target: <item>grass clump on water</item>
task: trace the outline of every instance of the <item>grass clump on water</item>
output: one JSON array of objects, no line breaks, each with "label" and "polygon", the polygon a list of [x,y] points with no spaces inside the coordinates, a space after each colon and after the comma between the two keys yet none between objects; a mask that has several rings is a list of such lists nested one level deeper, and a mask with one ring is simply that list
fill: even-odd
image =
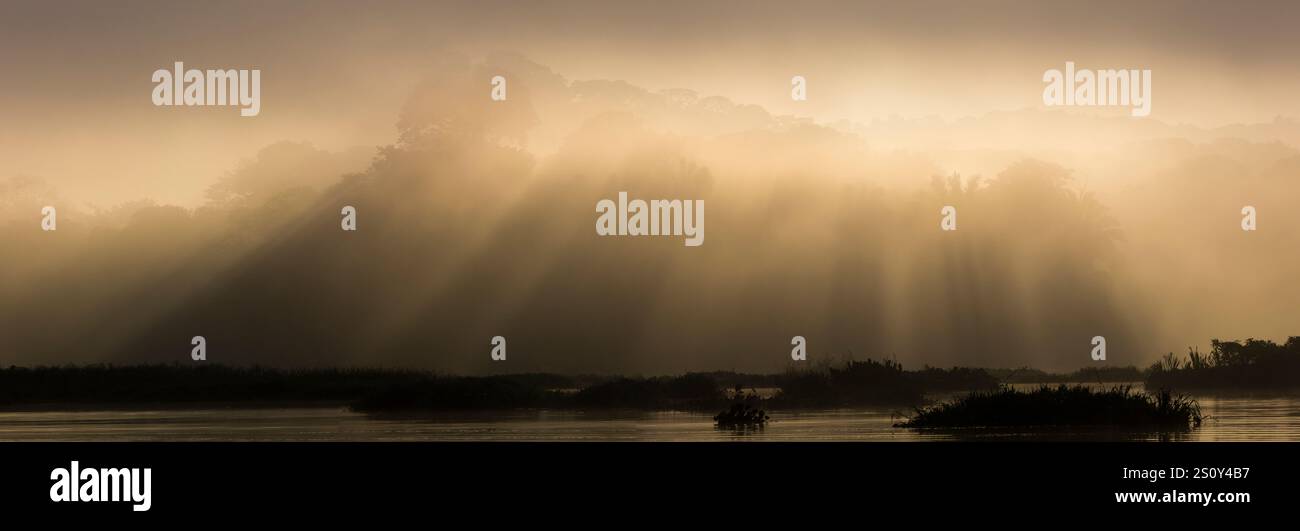
[{"label": "grass clump on water", "polygon": [[1203,419],[1197,401],[1183,395],[1174,395],[1165,389],[1155,394],[1135,392],[1128,386],[1118,386],[1103,390],[1095,390],[1089,387],[1060,385],[1055,387],[1043,386],[1031,391],[1019,391],[1008,387],[992,392],[976,392],[958,400],[918,409],[916,416],[895,426],[919,429],[981,427],[1073,426],[1096,426],[1134,428],[1179,428],[1198,427]]}]

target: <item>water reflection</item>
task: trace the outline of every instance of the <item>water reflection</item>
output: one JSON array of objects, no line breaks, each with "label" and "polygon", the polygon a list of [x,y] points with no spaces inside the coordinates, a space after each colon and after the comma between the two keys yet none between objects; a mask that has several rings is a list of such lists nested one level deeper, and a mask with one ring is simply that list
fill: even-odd
[{"label": "water reflection", "polygon": [[433,415],[418,417],[372,417],[337,408],[222,409],[125,411],[66,411],[0,412],[0,440],[9,441],[206,441],[427,441],[900,441],[929,440],[1050,440],[1300,441],[1300,394],[1196,396],[1208,418],[1201,428],[1183,432],[1139,432],[1097,429],[1013,430],[956,430],[920,432],[892,427],[907,410],[903,408],[886,408],[789,412],[775,411],[765,428],[717,429],[710,414],[625,411],[522,411]]}]

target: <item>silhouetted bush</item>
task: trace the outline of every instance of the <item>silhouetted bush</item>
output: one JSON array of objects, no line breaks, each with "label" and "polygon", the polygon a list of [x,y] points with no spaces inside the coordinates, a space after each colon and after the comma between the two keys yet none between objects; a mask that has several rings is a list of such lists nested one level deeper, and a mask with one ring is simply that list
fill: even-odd
[{"label": "silhouetted bush", "polygon": [[1201,354],[1197,349],[1190,349],[1187,358],[1181,358],[1170,353],[1152,365],[1147,374],[1146,383],[1148,387],[1196,389],[1230,388],[1243,389],[1285,388],[1300,387],[1300,337],[1292,336],[1282,346],[1267,340],[1248,339],[1243,341],[1228,341],[1212,340],[1210,354]]}]

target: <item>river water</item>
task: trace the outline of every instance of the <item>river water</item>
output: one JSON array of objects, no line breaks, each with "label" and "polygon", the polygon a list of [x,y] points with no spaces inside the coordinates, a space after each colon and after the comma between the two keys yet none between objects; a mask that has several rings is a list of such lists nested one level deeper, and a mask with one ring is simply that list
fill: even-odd
[{"label": "river water", "polygon": [[1184,432],[1149,433],[1091,429],[994,431],[974,430],[928,433],[892,427],[906,411],[898,408],[873,408],[773,413],[771,422],[761,430],[737,431],[716,428],[709,415],[675,412],[538,410],[437,415],[423,418],[377,418],[338,407],[162,409],[83,411],[0,411],[0,441],[886,441],[991,439],[1042,440],[1300,441],[1300,394],[1285,395],[1242,395],[1196,396],[1207,419],[1201,427]]}]

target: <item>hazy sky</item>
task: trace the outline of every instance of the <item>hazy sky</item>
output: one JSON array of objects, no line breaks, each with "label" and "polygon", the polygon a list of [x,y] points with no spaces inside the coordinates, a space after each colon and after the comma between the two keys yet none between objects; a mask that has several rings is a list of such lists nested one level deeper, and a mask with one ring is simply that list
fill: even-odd
[{"label": "hazy sky", "polygon": [[[1300,115],[1294,53],[1300,49],[1300,6],[1292,2],[902,2],[475,2],[224,2],[219,4],[159,2],[4,2],[0,15],[0,174],[42,177],[71,199],[103,205],[144,197],[187,205],[198,204],[207,185],[261,147],[279,140],[307,141],[328,150],[391,143],[394,118],[416,81],[436,71],[429,66],[450,53],[474,58],[500,49],[520,53],[569,79],[621,79],[652,90],[681,87],[820,121],[939,117],[947,120],[1041,105],[1042,73],[1069,60],[1090,67],[1153,69],[1153,120],[1210,127]],[[226,109],[153,107],[150,74],[179,60],[198,68],[261,68],[263,113],[244,119]],[[788,96],[791,75],[809,79],[809,101],[793,103]]]},{"label": "hazy sky", "polygon": [[[10,250],[0,271],[0,320],[17,324],[0,344],[21,362],[172,360],[195,334],[208,334],[231,361],[303,365],[325,363],[401,364],[471,372],[497,371],[482,354],[487,338],[503,333],[526,353],[512,370],[598,371],[771,370],[781,368],[790,335],[808,334],[819,353],[895,356],[907,362],[1072,369],[1088,362],[1089,338],[1106,335],[1118,364],[1137,364],[1217,338],[1286,338],[1294,329],[1300,214],[1291,205],[1300,176],[1300,77],[1296,75],[1300,6],[1293,2],[511,2],[5,2],[0,8],[0,243]],[[622,190],[709,202],[707,245],[601,239],[592,232],[595,203]],[[1134,119],[1125,108],[1045,108],[1043,75],[1071,61],[1086,69],[1151,70],[1151,116]],[[233,107],[155,107],[151,75],[178,61],[193,69],[260,69],[261,113],[245,118]],[[341,236],[337,216],[345,203],[364,211],[358,237]],[[948,203],[961,207],[962,232],[941,235],[936,214]],[[500,70],[511,78],[509,103],[489,102],[490,78]],[[38,231],[35,215],[52,202],[61,208],[58,232]],[[1243,204],[1259,208],[1260,231],[1240,230]],[[807,78],[808,101],[791,101],[791,76]]]}]

